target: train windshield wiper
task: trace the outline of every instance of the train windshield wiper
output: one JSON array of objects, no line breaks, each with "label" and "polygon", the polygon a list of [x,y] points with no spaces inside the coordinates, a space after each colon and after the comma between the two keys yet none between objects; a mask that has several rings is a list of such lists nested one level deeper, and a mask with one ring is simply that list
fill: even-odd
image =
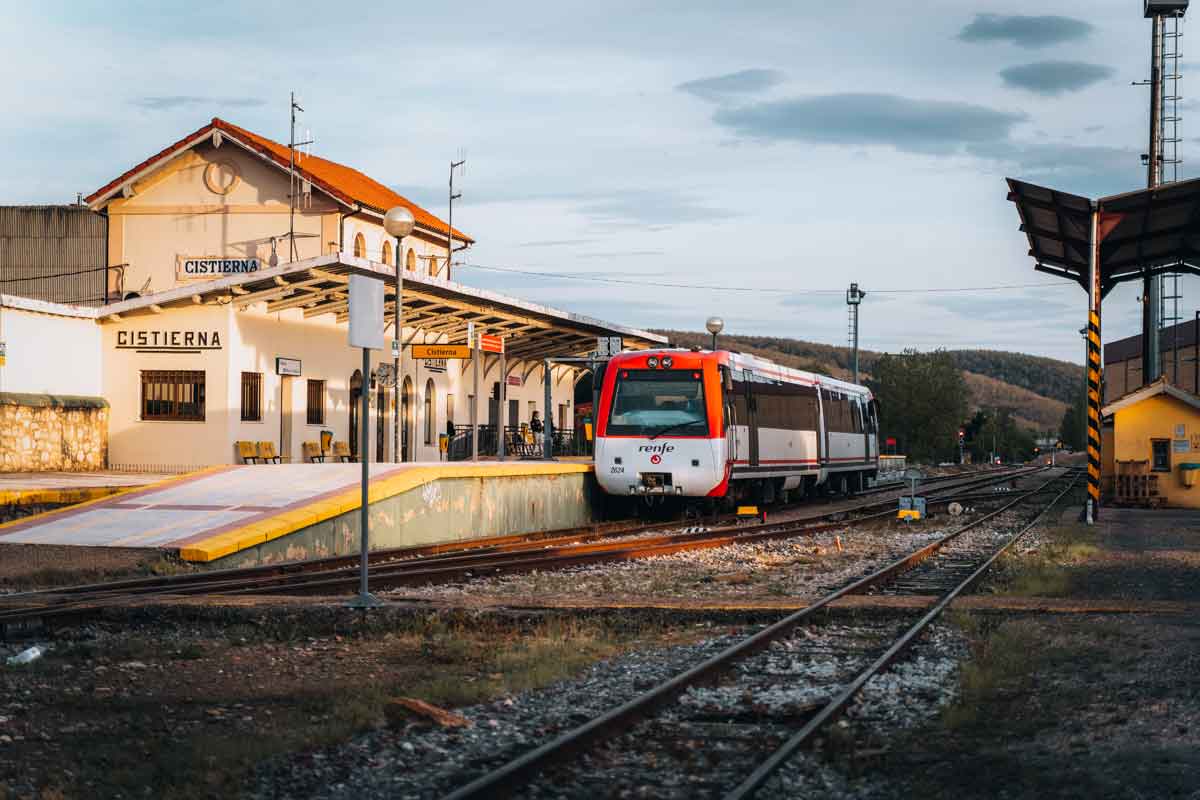
[{"label": "train windshield wiper", "polygon": [[657,431],[648,437],[651,441],[666,433],[675,429],[692,425],[702,424],[702,420],[690,420],[669,425]]}]

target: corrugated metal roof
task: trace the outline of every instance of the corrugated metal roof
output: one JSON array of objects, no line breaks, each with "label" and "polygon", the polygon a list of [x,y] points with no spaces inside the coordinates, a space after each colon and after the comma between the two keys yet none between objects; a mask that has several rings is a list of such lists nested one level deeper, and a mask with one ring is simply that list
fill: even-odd
[{"label": "corrugated metal roof", "polygon": [[[1117,284],[1149,274],[1180,272],[1200,275],[1200,186],[1200,178],[1098,199],[1093,203],[1099,211],[1102,297]],[[1008,178],[1010,190],[1008,199],[1016,204],[1030,248],[1028,254],[1036,260],[1036,270],[1077,281],[1086,288],[1089,276],[1089,243],[1093,200]]]},{"label": "corrugated metal roof", "polygon": [[0,206],[0,292],[47,301],[72,304],[105,302],[107,292],[107,219],[84,206],[62,205],[58,206]]}]

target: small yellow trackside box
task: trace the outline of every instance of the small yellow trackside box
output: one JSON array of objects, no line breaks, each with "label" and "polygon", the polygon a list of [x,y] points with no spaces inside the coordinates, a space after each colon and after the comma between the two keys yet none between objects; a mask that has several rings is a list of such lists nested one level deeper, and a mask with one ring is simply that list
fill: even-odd
[{"label": "small yellow trackside box", "polygon": [[760,514],[757,506],[739,506],[735,514],[740,517],[756,517]]},{"label": "small yellow trackside box", "polygon": [[912,509],[902,509],[898,511],[897,519],[904,520],[910,520],[919,521],[921,518],[921,514],[918,510]]}]

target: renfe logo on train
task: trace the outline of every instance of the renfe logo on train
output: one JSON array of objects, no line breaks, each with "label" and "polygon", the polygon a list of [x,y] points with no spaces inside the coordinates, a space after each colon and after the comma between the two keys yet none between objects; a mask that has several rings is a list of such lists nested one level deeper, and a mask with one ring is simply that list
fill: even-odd
[{"label": "renfe logo on train", "polygon": [[639,452],[665,454],[675,450],[675,446],[665,443],[654,445],[643,445],[638,448]]}]

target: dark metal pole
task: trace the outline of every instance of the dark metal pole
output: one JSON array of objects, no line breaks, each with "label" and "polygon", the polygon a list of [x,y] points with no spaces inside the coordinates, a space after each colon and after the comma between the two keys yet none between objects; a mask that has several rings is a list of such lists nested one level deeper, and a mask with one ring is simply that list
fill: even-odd
[{"label": "dark metal pole", "polygon": [[712,350],[716,352],[717,346],[717,333],[713,332],[712,335]]},{"label": "dark metal pole", "polygon": [[[1162,137],[1161,132],[1163,100],[1163,15],[1155,14],[1152,20],[1152,54],[1150,88],[1151,92],[1147,184],[1148,188],[1159,186],[1162,181]],[[1143,365],[1143,385],[1147,385],[1161,376],[1162,372],[1160,338],[1161,286],[1159,277],[1150,275],[1147,267],[1143,279],[1143,341],[1142,345]]]},{"label": "dark metal pole", "polygon": [[393,396],[394,403],[393,414],[393,463],[401,463],[400,440],[400,413],[402,385],[400,371],[401,361],[399,347],[402,337],[402,247],[403,237],[396,237],[395,280],[394,336],[397,346],[393,360],[393,371],[395,382]]},{"label": "dark metal pole", "polygon": [[[479,363],[483,354],[479,348],[478,333],[472,333],[470,345],[473,349],[472,358],[473,380],[473,397],[471,414],[472,434],[472,461],[478,461],[479,455],[480,422],[479,417],[480,383],[480,376]],[[473,325],[469,325],[469,330],[474,330]]]},{"label": "dark metal pole", "polygon": [[551,408],[552,400],[552,378],[551,371],[552,365],[550,359],[544,359],[544,391],[543,438],[543,457],[550,461],[553,457],[552,432],[553,428]]},{"label": "dark metal pole", "polygon": [[507,372],[506,353],[503,349],[499,356],[499,382],[497,392],[497,407],[498,411],[497,430],[497,448],[498,460],[504,461],[506,456],[505,430],[507,395]]},{"label": "dark metal pole", "polygon": [[350,606],[364,609],[380,605],[380,602],[369,593],[368,564],[369,540],[369,505],[368,494],[369,472],[369,408],[370,386],[369,382],[370,366],[370,350],[363,347],[362,354],[363,389],[361,400],[361,433],[359,455],[361,466],[360,509],[360,585],[358,597],[351,601]]}]

